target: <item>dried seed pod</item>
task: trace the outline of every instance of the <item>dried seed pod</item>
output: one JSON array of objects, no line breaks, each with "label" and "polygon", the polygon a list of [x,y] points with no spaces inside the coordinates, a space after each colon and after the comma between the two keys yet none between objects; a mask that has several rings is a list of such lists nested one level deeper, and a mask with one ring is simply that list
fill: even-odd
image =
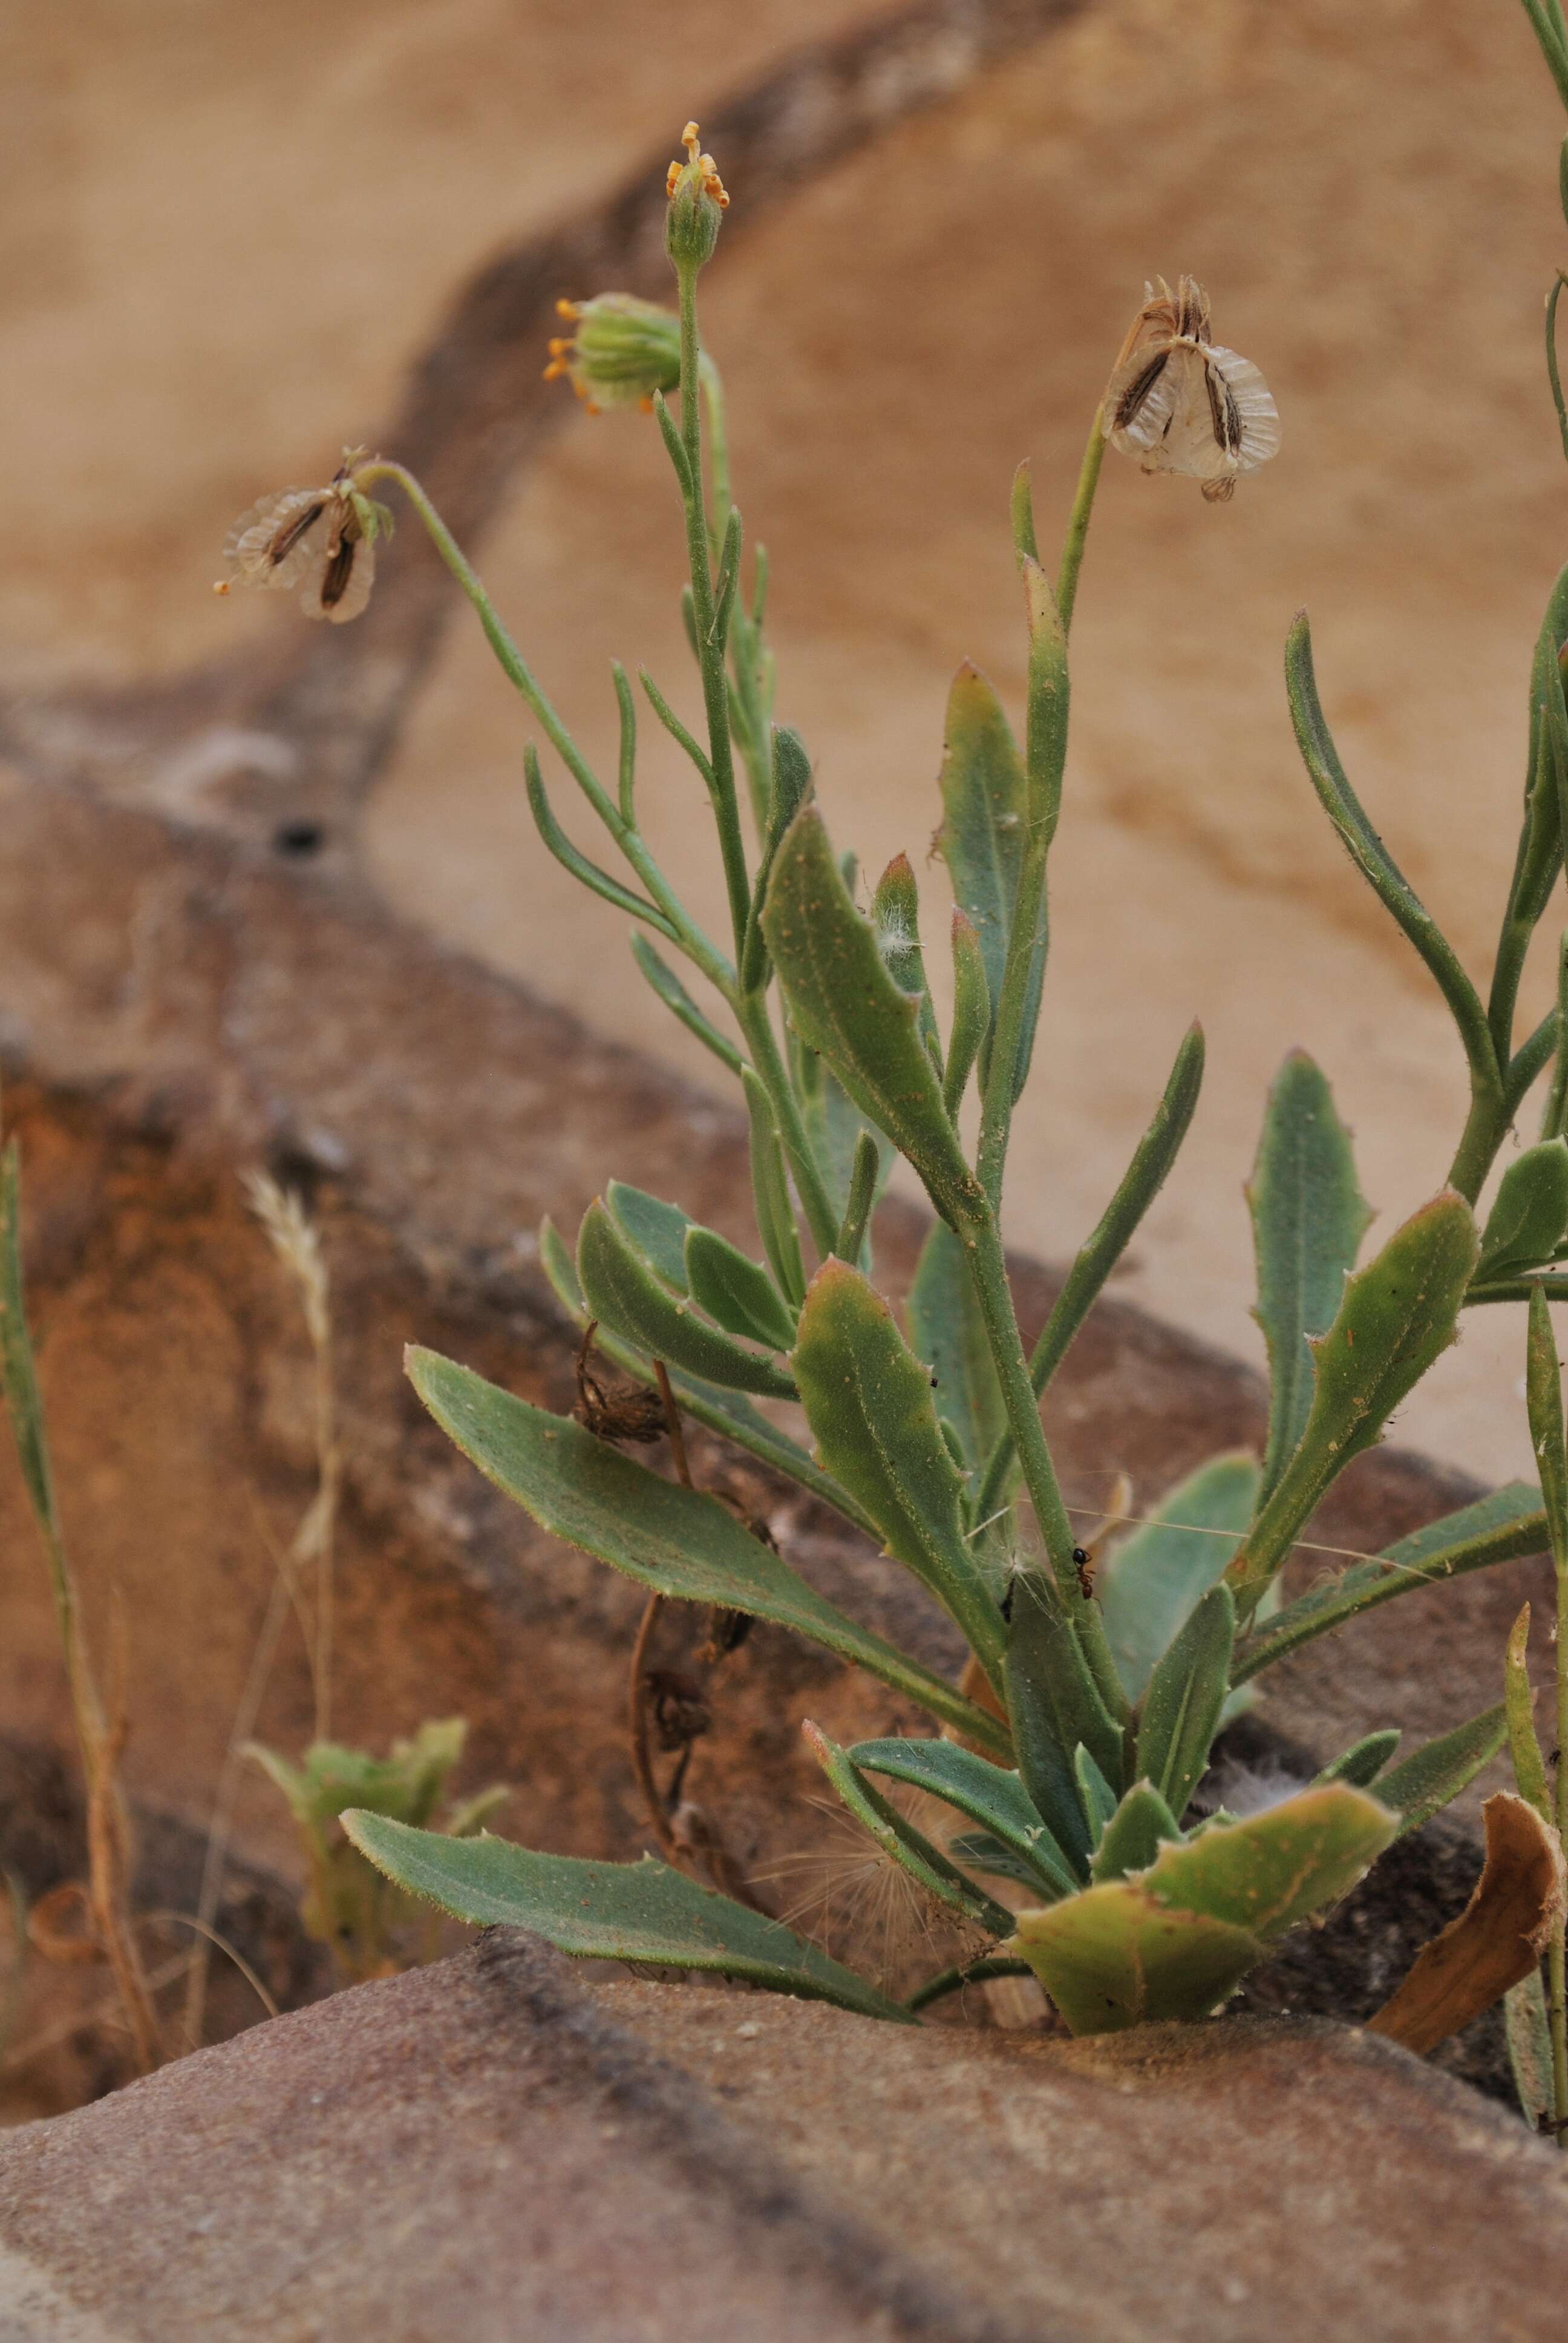
[{"label": "dried seed pod", "polygon": [[345,449],[343,462],[326,487],[288,488],[263,498],[231,527],[223,549],[230,574],[215,589],[226,595],[234,585],[286,589],[300,587],[300,605],[307,616],[341,624],[359,615],[367,603],[374,578],[374,540],[391,530],[391,515],[357,488],[353,473],[367,453],[363,448]]},{"label": "dried seed pod", "polygon": [[597,1438],[649,1444],[665,1435],[668,1428],[663,1400],[658,1392],[637,1384],[611,1387],[600,1382],[589,1367],[597,1321],[588,1322],[576,1366],[578,1398],[572,1412],[575,1419]]},{"label": "dried seed pod", "polygon": [[1211,340],[1209,298],[1196,281],[1182,276],[1174,294],[1162,278],[1146,288],[1146,298],[1124,342],[1106,390],[1102,411],[1103,433],[1120,451],[1139,457],[1145,470],[1197,478],[1206,500],[1221,501],[1232,495],[1236,477],[1256,469],[1278,451],[1281,438],[1278,411],[1261,372],[1251,361]]}]

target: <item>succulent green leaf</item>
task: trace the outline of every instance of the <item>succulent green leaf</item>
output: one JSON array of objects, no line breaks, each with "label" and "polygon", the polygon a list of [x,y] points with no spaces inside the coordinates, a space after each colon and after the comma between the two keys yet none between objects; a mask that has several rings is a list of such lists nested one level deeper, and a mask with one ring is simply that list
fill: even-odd
[{"label": "succulent green leaf", "polygon": [[1505,1169],[1484,1228],[1473,1282],[1478,1285],[1511,1277],[1553,1260],[1568,1226],[1568,1141],[1556,1136],[1526,1149]]},{"label": "succulent green leaf", "polygon": [[1313,1787],[1339,1780],[1359,1788],[1369,1788],[1391,1760],[1402,1737],[1399,1728],[1378,1730],[1362,1738],[1320,1772]]},{"label": "succulent green leaf", "polygon": [[881,1174],[880,1151],[873,1132],[862,1127],[858,1139],[846,1204],[834,1250],[839,1259],[857,1267],[863,1265],[867,1232]]},{"label": "succulent green leaf", "polygon": [[1555,1820],[1545,1763],[1534,1724],[1533,1694],[1526,1662],[1531,1611],[1528,1602],[1523,1605],[1507,1640],[1504,1665],[1504,1704],[1509,1747],[1518,1793],[1551,1828]]},{"label": "succulent green leaf", "polygon": [[869,2016],[907,2024],[910,2015],[862,1980],[775,1922],[699,1885],[650,1856],[630,1865],[538,1854],[490,1835],[457,1841],[367,1812],[350,1812],[344,1826],[365,1856],[401,1888],[473,1925],[524,1927],[573,1956],[641,1962],[722,1975],[792,1996],[822,2000]]},{"label": "succulent green leaf", "polygon": [[871,917],[878,944],[885,963],[900,990],[919,1001],[920,1036],[929,1041],[936,1036],[936,1025],[929,992],[920,934],[918,882],[907,853],[900,852],[889,862],[873,893]]},{"label": "succulent green leaf", "polygon": [[1180,1818],[1205,1767],[1225,1700],[1235,1628],[1234,1603],[1228,1587],[1221,1582],[1204,1594],[1151,1673],[1141,1712],[1135,1763],[1137,1775],[1151,1784]]},{"label": "succulent green leaf", "polygon": [[970,1869],[988,1876],[1012,1880],[1038,1897],[1043,1893],[1049,1901],[1060,1895],[1077,1892],[1080,1883],[1070,1876],[1065,1886],[1042,1888],[1038,1875],[1010,1845],[988,1831],[973,1830],[960,1833],[949,1841],[949,1854]]},{"label": "succulent green leaf", "polygon": [[411,1738],[394,1741],[389,1756],[381,1759],[367,1752],[327,1742],[313,1743],[297,1765],[261,1745],[247,1744],[244,1752],[263,1768],[284,1795],[298,1824],[317,1838],[348,1808],[361,1807],[411,1825],[422,1825],[431,1819],[462,1752],[467,1726],[463,1718],[425,1722]]},{"label": "succulent green leaf", "polygon": [[1012,1914],[977,1886],[894,1806],[865,1776],[846,1752],[809,1723],[803,1729],[815,1755],[849,1813],[898,1864],[930,1895],[995,1938],[1011,1933]]},{"label": "succulent green leaf", "polygon": [[1293,1925],[1345,1895],[1394,1835],[1395,1816],[1361,1790],[1339,1784],[1307,1790],[1253,1817],[1212,1825],[1188,1841],[1162,1846],[1149,1869],[1096,1885],[1055,1906],[1018,1915],[1016,1940],[1005,1948],[1023,1955],[1074,2034],[1103,2033],[1161,2019],[1195,2019],[1211,2013]]},{"label": "succulent green leaf", "polygon": [[769,1272],[715,1232],[694,1225],[689,1228],[686,1242],[686,1268],[690,1298],[728,1332],[764,1344],[773,1351],[788,1351],[794,1340],[796,1322]]},{"label": "succulent green leaf", "polygon": [[970,1470],[981,1464],[1006,1424],[1005,1406],[964,1247],[945,1222],[933,1222],[921,1252],[909,1297],[910,1332],[917,1357],[928,1363],[933,1374],[936,1411],[953,1426]]},{"label": "succulent green leaf", "polygon": [[577,1271],[588,1305],[599,1321],[653,1356],[719,1384],[757,1394],[787,1398],[796,1397],[794,1383],[771,1360],[747,1350],[693,1312],[686,1300],[673,1297],[642,1254],[628,1240],[604,1202],[596,1199],[584,1218],[578,1236]]},{"label": "succulent green leaf", "polygon": [[1248,1638],[1232,1661],[1231,1681],[1240,1685],[1305,1643],[1341,1625],[1362,1611],[1432,1583],[1542,1552],[1549,1535],[1538,1490],[1515,1482],[1402,1539],[1372,1560],[1356,1564],[1284,1606]]},{"label": "succulent green leaf", "polygon": [[986,970],[976,928],[961,908],[954,907],[951,922],[951,947],[954,978],[953,1014],[943,1078],[943,1101],[950,1117],[956,1122],[968,1083],[990,1023],[990,1000]]},{"label": "succulent green leaf", "polygon": [[741,1081],[749,1123],[749,1151],[755,1215],[763,1247],[777,1282],[791,1306],[797,1310],[804,1298],[806,1281],[798,1231],[789,1189],[784,1153],[772,1107],[765,1087],[749,1065],[742,1070]]},{"label": "succulent green leaf", "polygon": [[1081,1743],[1074,1754],[1074,1772],[1080,1796],[1093,1844],[1097,1846],[1118,1805],[1118,1793],[1107,1780],[1087,1749]]},{"label": "succulent green leaf", "polygon": [[1123,1732],[1107,1711],[1062,1604],[1048,1582],[1026,1573],[1013,1581],[1005,1673],[1007,1700],[1020,1774],[1029,1796],[1076,1869],[1085,1869],[1093,1843],[1085,1821],[1073,1757],[1080,1745],[1087,1748],[1108,1782],[1117,1786],[1123,1777]]},{"label": "succulent green leaf", "polygon": [[1299,1445],[1227,1574],[1241,1614],[1252,1611],[1322,1495],[1352,1458],[1378,1443],[1389,1416],[1455,1337],[1457,1317],[1477,1255],[1477,1234],[1470,1208],[1460,1195],[1448,1191],[1420,1210],[1394,1233],[1366,1268],[1348,1279],[1330,1332],[1312,1343],[1316,1378],[1311,1412]]},{"label": "succulent green leaf", "polygon": [[685,1295],[689,1291],[684,1251],[687,1233],[692,1224],[683,1211],[626,1183],[611,1180],[605,1192],[605,1202],[621,1233],[675,1294]]},{"label": "succulent green leaf", "polygon": [[1124,1689],[1131,1701],[1141,1698],[1156,1662],[1171,1644],[1197,1603],[1223,1575],[1241,1542],[1252,1513],[1260,1475],[1254,1457],[1234,1451],[1208,1461],[1168,1494],[1152,1520],[1138,1527],[1101,1565],[1095,1583],[1109,1641]]},{"label": "succulent green leaf", "polygon": [[[670,1369],[671,1383],[684,1411],[821,1498],[867,1534],[876,1534],[876,1526],[846,1491],[842,1490],[790,1436],[769,1422],[744,1394],[707,1382],[677,1367]],[[540,1226],[539,1261],[564,1311],[581,1328],[591,1316],[578,1279],[575,1260],[548,1216]],[[601,1326],[596,1333],[596,1346],[620,1369],[647,1382],[653,1378],[650,1355]]]},{"label": "succulent green leaf", "polygon": [[779,850],[762,923],[796,1031],[804,1045],[824,1056],[849,1096],[912,1163],[943,1216],[953,1217],[959,1200],[974,1197],[977,1188],[942,1105],[940,1082],[918,1031],[918,1004],[900,990],[884,963],[873,929],[855,909],[834,860],[825,829],[813,806],[808,805],[796,818]]},{"label": "succulent green leaf", "polygon": [[1070,1894],[1077,1885],[1070,1867],[1029,1797],[1016,1771],[1006,1770],[952,1741],[891,1738],[857,1744],[847,1754],[857,1766],[923,1791],[965,1815],[1011,1852],[1022,1878],[1049,1895]]},{"label": "succulent green leaf", "polygon": [[1542,1498],[1557,1571],[1568,1570],[1568,1450],[1565,1446],[1561,1372],[1549,1306],[1544,1295],[1538,1292],[1531,1295],[1528,1316],[1526,1396],[1532,1440],[1542,1477]]},{"label": "succulent green leaf", "polygon": [[905,1344],[888,1305],[856,1269],[832,1257],[819,1270],[808,1291],[791,1363],[820,1463],[851,1493],[878,1524],[887,1548],[918,1575],[960,1625],[987,1672],[1000,1678],[1005,1624],[960,1530],[960,1476],[940,1433],[928,1373]]},{"label": "succulent green leaf", "polygon": [[1256,1316],[1267,1341],[1270,1366],[1270,1421],[1258,1503],[1266,1502],[1298,1446],[1312,1408],[1315,1372],[1308,1339],[1323,1335],[1334,1318],[1371,1214],[1359,1192],[1350,1135],[1337,1115],[1328,1082],[1310,1057],[1301,1051],[1291,1052],[1271,1091],[1258,1154],[1247,1194],[1253,1225],[1258,1285]]},{"label": "succulent green leaf", "polygon": [[1398,1815],[1400,1836],[1416,1828],[1461,1794],[1502,1748],[1508,1735],[1505,1705],[1500,1704],[1427,1745],[1380,1777],[1375,1787],[1378,1800]]},{"label": "succulent green leaf", "polygon": [[664,1480],[568,1420],[553,1416],[429,1351],[414,1349],[407,1370],[425,1405],[464,1453],[548,1532],[601,1559],[643,1585],[674,1598],[731,1608],[788,1626],[865,1668],[1001,1757],[1010,1755],[1005,1730],[987,1711],[841,1613],[741,1525],[716,1499]]},{"label": "succulent green leaf", "polygon": [[[981,1086],[989,1080],[990,1031],[1000,995],[1023,851],[1027,787],[1024,766],[998,697],[988,679],[967,661],[957,672],[948,701],[940,787],[945,815],[938,843],[949,870],[955,900],[974,930],[989,993],[986,1036],[980,1051]],[[1030,999],[1037,1005],[1043,979],[1045,938],[1042,927],[1031,974]]]},{"label": "succulent green leaf", "polygon": [[1511,2066],[1523,2113],[1532,2131],[1536,2131],[1544,2118],[1551,2118],[1553,2107],[1553,2061],[1548,2006],[1539,1966],[1509,1990],[1504,1998],[1504,2026]]},{"label": "succulent green leaf", "polygon": [[1091,1880],[1096,1885],[1147,1870],[1157,1859],[1162,1845],[1181,1841],[1181,1826],[1165,1800],[1147,1781],[1136,1784],[1125,1795],[1106,1825],[1091,1865]]}]

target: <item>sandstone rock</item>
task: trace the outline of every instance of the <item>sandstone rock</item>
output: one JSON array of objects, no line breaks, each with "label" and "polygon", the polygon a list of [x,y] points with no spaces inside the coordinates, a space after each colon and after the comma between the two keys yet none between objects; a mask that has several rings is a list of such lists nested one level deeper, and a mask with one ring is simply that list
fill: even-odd
[{"label": "sandstone rock", "polygon": [[0,2141],[0,2311],[10,2343],[202,2343],[217,2332],[281,2343],[796,2343],[902,2338],[959,2343],[1069,2343],[1069,2338],[1238,2343],[1355,2335],[1374,2343],[1519,2343],[1550,2330],[1568,2284],[1568,2207],[1555,2154],[1401,2051],[1324,2022],[1224,2022],[1085,2044],[878,2026],[826,2008],[723,1990],[625,1983],[587,1987],[531,1939],[499,1935],[450,1963],[287,2016],[72,2116]]}]

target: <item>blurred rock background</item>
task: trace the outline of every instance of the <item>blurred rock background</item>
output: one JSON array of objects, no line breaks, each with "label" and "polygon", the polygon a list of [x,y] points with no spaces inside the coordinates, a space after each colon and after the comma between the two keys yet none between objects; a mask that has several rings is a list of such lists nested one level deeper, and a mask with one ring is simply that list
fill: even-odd
[{"label": "blurred rock background", "polygon": [[[1096,0],[1060,34],[848,163],[722,253],[707,283],[706,330],[729,381],[740,506],[773,556],[780,715],[804,729],[839,837],[872,865],[930,837],[947,679],[968,654],[1017,702],[1022,643],[1004,513],[1014,461],[1032,456],[1042,536],[1055,536],[1094,401],[1147,274],[1190,269],[1211,287],[1219,335],[1264,367],[1284,417],[1283,454],[1226,508],[1109,460],[1078,611],[1070,797],[1057,858],[1050,1010],[1014,1159],[1010,1235],[1048,1258],[1070,1252],[1101,1207],[1194,1013],[1209,1029],[1210,1084],[1181,1170],[1141,1234],[1121,1292],[1247,1355],[1257,1354],[1242,1188],[1271,1071],[1298,1041],[1330,1070],[1384,1230],[1441,1182],[1462,1112],[1462,1061],[1422,970],[1347,866],[1300,772],[1284,709],[1279,650],[1293,609],[1312,610],[1324,703],[1372,816],[1474,970],[1483,970],[1513,854],[1530,644],[1564,543],[1568,489],[1541,361],[1541,300],[1564,242],[1554,196],[1560,109],[1513,0]],[[297,622],[292,609],[210,599],[229,518],[266,487],[318,474],[344,439],[372,438],[455,286],[493,250],[597,197],[635,158],[792,43],[870,16],[841,0],[568,7],[558,0],[347,0],[336,9],[89,0],[69,11],[15,10],[1,35],[9,193],[0,223],[0,679],[13,686],[155,676]],[[519,710],[473,632],[457,623],[368,819],[369,867],[402,911],[618,1036],[689,1067],[696,1054],[635,980],[616,915],[574,890],[536,844],[522,789]],[[639,418],[572,418],[500,518],[482,565],[501,608],[590,750],[611,741],[608,657],[646,661],[684,705],[694,701],[676,607],[681,553],[656,432]],[[1527,1468],[1517,1312],[1479,1313],[1400,1429],[1404,1440],[1489,1476]],[[699,905],[719,896],[694,786],[649,729],[642,795],[656,841]],[[933,870],[927,934],[946,927]]]}]

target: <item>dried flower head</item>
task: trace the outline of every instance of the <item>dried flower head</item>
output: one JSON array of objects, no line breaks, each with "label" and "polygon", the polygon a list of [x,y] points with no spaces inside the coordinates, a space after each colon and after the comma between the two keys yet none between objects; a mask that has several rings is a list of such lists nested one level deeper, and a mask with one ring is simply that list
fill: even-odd
[{"label": "dried flower head", "polygon": [[701,150],[698,124],[689,121],[681,136],[688,159],[671,161],[666,181],[670,207],[667,219],[667,249],[677,268],[704,266],[714,250],[723,213],[730,204],[712,156]]},{"label": "dried flower head", "polygon": [[307,616],[342,624],[360,614],[368,601],[374,577],[374,546],[377,536],[391,534],[392,518],[386,507],[373,501],[355,486],[354,472],[367,451],[345,448],[343,463],[325,488],[290,488],[264,498],[233,524],[223,548],[230,574],[214,588],[222,596],[236,585],[288,590],[299,587],[301,606]]},{"label": "dried flower head", "polygon": [[611,293],[578,304],[564,299],[557,303],[558,314],[575,324],[575,333],[551,338],[545,380],[567,378],[591,415],[607,408],[638,407],[651,412],[654,393],[669,393],[678,387],[680,372],[680,329],[678,317],[668,310],[634,296]]},{"label": "dried flower head", "polygon": [[1207,501],[1229,499],[1238,476],[1256,469],[1278,451],[1281,437],[1278,411],[1259,368],[1239,354],[1211,342],[1208,297],[1193,278],[1182,276],[1174,293],[1161,277],[1145,287],[1146,297],[1122,347],[1105,394],[1102,413],[1103,434],[1122,452],[1139,456],[1145,470],[1197,478]]}]

